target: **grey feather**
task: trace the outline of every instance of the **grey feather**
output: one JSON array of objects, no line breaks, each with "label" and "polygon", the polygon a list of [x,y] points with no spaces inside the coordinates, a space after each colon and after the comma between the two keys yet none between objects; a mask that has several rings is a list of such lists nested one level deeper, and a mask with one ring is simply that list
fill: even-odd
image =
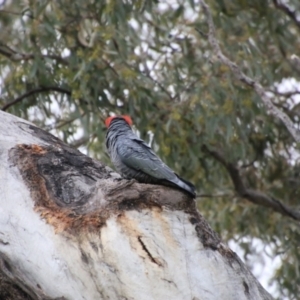
[{"label": "grey feather", "polygon": [[165,164],[162,161],[144,141],[138,138],[127,123],[122,117],[117,117],[112,120],[106,136],[106,146],[111,159],[118,172],[124,177],[128,179],[134,178],[140,182],[147,183],[152,183],[176,186],[186,191],[194,197],[195,197],[195,187],[189,182],[181,178],[170,168]]}]

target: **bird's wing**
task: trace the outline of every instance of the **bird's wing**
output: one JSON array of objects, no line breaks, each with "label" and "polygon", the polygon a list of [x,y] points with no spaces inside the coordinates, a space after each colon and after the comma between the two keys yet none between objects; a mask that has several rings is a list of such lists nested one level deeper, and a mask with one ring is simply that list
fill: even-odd
[{"label": "bird's wing", "polygon": [[130,143],[126,142],[120,145],[117,150],[122,162],[129,167],[138,171],[141,171],[153,177],[158,179],[173,180],[176,176],[172,169],[171,169],[160,160],[160,159],[153,151],[143,140],[137,138],[135,139],[131,139]]}]

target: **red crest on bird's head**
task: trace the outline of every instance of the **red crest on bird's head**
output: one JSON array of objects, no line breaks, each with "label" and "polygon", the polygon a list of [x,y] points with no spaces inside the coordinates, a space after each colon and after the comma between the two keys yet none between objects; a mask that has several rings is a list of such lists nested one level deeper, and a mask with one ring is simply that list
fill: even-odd
[{"label": "red crest on bird's head", "polygon": [[113,119],[118,118],[123,118],[128,124],[129,125],[131,126],[133,123],[133,122],[130,116],[126,115],[123,115],[119,116],[111,116],[107,118],[106,117],[105,124],[108,129]]}]

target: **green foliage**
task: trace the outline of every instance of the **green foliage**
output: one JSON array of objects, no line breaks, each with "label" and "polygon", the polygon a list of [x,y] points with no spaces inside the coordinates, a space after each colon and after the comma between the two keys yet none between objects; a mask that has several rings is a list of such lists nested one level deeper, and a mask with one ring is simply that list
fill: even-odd
[{"label": "green foliage", "polygon": [[[295,300],[300,292],[299,287],[300,258],[299,245],[300,236],[298,223],[271,210],[236,197],[229,174],[219,161],[203,150],[203,145],[221,151],[228,162],[241,166],[240,173],[247,186],[279,199],[284,203],[299,210],[299,163],[297,159],[297,147],[284,125],[278,120],[268,114],[260,99],[251,88],[238,81],[227,67],[214,61],[214,57],[206,35],[208,27],[197,1],[122,1],[118,0],[102,1],[63,0],[51,1],[31,0],[27,1],[12,1],[0,8],[0,61],[1,91],[0,106],[4,106],[25,93],[33,92],[9,107],[7,111],[27,119],[48,130],[77,147],[84,145],[84,149],[92,156],[110,164],[104,148],[105,130],[103,120],[111,113],[132,115],[137,130],[145,140],[149,140],[149,131],[154,134],[153,146],[165,162],[177,171],[180,175],[196,184],[199,194],[211,194],[219,197],[203,197],[199,202],[199,209],[225,240],[246,237],[257,237],[274,248],[273,256],[280,255],[284,263],[273,277],[280,287],[279,298],[286,296]],[[300,53],[300,26],[284,11],[275,6],[276,1],[217,0],[208,2],[212,11],[219,41],[224,53],[237,63],[247,75],[259,80],[269,90],[276,90],[276,85],[286,78],[295,78],[299,83],[300,72],[289,59],[291,55]],[[274,97],[274,103],[288,115],[299,128],[299,113],[290,96]],[[300,12],[299,2],[295,0],[290,2],[295,11]]]}]

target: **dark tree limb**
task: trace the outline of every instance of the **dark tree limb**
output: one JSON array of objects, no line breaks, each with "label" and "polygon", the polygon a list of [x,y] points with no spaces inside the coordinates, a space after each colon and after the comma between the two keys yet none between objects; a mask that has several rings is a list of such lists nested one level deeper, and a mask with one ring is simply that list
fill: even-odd
[{"label": "dark tree limb", "polygon": [[54,91],[67,94],[67,95],[71,96],[71,91],[68,90],[60,87],[54,86],[51,86],[47,87],[39,87],[32,90],[28,91],[22,95],[4,105],[1,109],[1,110],[5,111],[10,107],[20,102],[24,99],[35,94],[43,92]]},{"label": "dark tree limb", "polygon": [[[289,5],[280,0],[273,0],[274,6],[285,13],[286,15],[290,17],[295,24],[300,28],[300,16],[299,18],[300,13],[298,13],[297,12],[297,11],[292,9]],[[297,13],[298,15],[298,17],[297,18]]]},{"label": "dark tree limb", "polygon": [[243,180],[238,167],[234,164],[226,160],[223,154],[219,151],[214,149],[209,149],[205,144],[202,148],[202,150],[209,154],[223,165],[229,174],[233,184],[236,192],[238,196],[244,198],[253,203],[262,206],[270,208],[275,211],[285,216],[287,216],[295,220],[300,221],[300,212],[286,205],[277,199],[271,196],[265,194],[259,191],[249,188],[247,188]]},{"label": "dark tree limb", "polygon": [[211,45],[214,53],[219,61],[229,67],[233,73],[239,80],[253,89],[259,95],[267,110],[271,114],[276,118],[281,120],[297,143],[300,143],[300,135],[299,131],[295,128],[294,124],[287,114],[282,111],[274,105],[269,96],[266,89],[257,81],[243,73],[240,67],[223,54],[216,36],[215,28],[211,12],[208,6],[204,0],[200,0],[200,4],[207,18],[207,22],[209,27],[208,38]]}]

